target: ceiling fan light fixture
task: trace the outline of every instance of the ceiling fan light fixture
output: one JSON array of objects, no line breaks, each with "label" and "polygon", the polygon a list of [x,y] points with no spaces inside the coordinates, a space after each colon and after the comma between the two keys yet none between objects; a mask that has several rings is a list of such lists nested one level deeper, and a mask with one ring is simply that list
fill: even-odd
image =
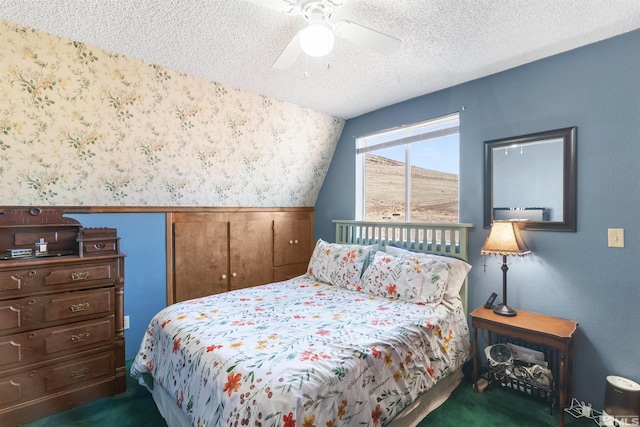
[{"label": "ceiling fan light fixture", "polygon": [[331,29],[322,24],[314,23],[300,31],[300,44],[303,51],[306,54],[313,57],[319,57],[326,56],[332,50],[334,42],[334,35]]}]

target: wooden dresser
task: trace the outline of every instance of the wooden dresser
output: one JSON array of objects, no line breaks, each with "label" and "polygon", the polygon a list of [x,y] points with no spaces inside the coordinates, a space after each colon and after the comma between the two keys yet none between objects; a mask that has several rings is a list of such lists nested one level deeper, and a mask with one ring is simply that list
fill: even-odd
[{"label": "wooden dresser", "polygon": [[[117,232],[111,228],[84,228],[74,219],[64,217],[61,209],[6,208],[0,220],[0,426],[16,426],[99,398],[126,392],[126,384],[123,305],[124,297],[124,254],[120,253]],[[31,256],[15,258],[5,253],[9,249],[32,249]],[[42,238],[47,244],[46,252],[36,253],[36,245]]]}]

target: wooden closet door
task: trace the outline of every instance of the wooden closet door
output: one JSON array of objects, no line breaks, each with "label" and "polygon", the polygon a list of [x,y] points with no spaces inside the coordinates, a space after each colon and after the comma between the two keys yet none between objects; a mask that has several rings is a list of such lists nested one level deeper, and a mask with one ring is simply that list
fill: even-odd
[{"label": "wooden closet door", "polygon": [[274,223],[274,265],[276,266],[299,263],[308,263],[312,251],[314,246],[313,237],[313,217],[307,214],[303,215],[295,213],[287,215],[278,215]]},{"label": "wooden closet door", "polygon": [[288,279],[299,275],[305,273],[315,244],[313,237],[313,212],[283,212],[281,213],[276,213],[274,223],[274,281],[279,281]]},{"label": "wooden closet door", "polygon": [[175,302],[186,300],[227,291],[229,286],[228,268],[229,264],[229,234],[228,221],[200,221],[198,222],[174,222],[174,282]]},{"label": "wooden closet door", "polygon": [[273,282],[273,254],[272,233],[273,221],[270,215],[247,215],[249,219],[238,218],[230,221],[230,290],[234,290]]}]

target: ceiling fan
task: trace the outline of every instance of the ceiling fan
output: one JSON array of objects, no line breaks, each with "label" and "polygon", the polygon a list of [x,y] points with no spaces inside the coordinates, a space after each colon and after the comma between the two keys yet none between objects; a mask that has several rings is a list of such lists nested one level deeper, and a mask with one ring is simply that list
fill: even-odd
[{"label": "ceiling fan", "polygon": [[245,1],[290,15],[300,15],[308,22],[307,26],[295,34],[273,65],[274,68],[283,69],[290,68],[302,53],[312,56],[323,56],[329,53],[333,48],[334,35],[386,55],[391,54],[400,48],[401,40],[347,20],[340,21],[333,23],[329,20],[334,12],[343,5],[343,0],[245,0]]}]

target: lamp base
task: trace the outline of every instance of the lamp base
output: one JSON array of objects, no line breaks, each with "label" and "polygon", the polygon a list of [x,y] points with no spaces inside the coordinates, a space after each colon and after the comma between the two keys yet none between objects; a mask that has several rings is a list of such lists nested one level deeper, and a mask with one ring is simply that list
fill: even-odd
[{"label": "lamp base", "polygon": [[505,316],[516,316],[517,312],[506,305],[502,304],[500,304],[493,309],[493,312],[498,315]]}]

